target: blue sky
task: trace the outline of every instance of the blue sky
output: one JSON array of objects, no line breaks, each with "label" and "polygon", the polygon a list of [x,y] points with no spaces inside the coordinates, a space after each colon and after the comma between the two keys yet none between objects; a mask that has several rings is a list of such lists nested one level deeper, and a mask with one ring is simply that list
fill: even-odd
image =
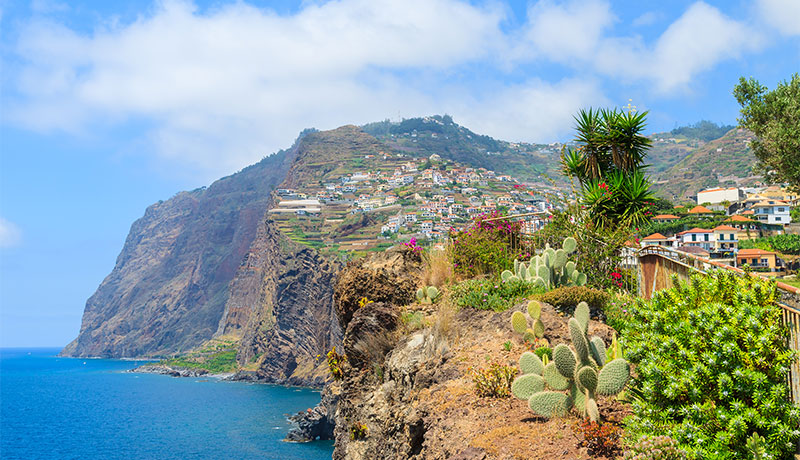
[{"label": "blue sky", "polygon": [[327,129],[345,124],[444,113],[477,132],[512,141],[546,142],[569,139],[573,113],[580,107],[633,105],[650,111],[650,131],[662,131],[703,119],[734,124],[739,110],[730,93],[739,76],[753,76],[771,88],[800,68],[800,0],[716,1],[543,1],[519,2],[439,0],[242,1],[0,1],[1,104],[0,109],[0,346],[62,346],[77,335],[84,303],[113,266],[131,223],[153,202],[204,185],[289,145],[303,127]]}]

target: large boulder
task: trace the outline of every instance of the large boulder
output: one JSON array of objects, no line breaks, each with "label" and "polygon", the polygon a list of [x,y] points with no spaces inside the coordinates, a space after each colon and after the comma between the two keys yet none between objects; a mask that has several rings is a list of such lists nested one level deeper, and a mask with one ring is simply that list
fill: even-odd
[{"label": "large boulder", "polygon": [[399,323],[399,309],[393,305],[381,302],[374,302],[366,305],[356,310],[347,326],[343,341],[343,348],[348,361],[351,366],[361,369],[375,363],[382,364],[384,356],[395,346],[397,339],[396,331]]},{"label": "large boulder", "polygon": [[422,271],[422,260],[420,254],[404,246],[398,246],[383,252],[376,253],[361,259],[350,262],[340,275],[337,281],[334,292],[334,304],[339,322],[343,331],[346,331],[349,323],[360,306],[359,302],[364,298],[370,301],[399,306],[414,302]]}]

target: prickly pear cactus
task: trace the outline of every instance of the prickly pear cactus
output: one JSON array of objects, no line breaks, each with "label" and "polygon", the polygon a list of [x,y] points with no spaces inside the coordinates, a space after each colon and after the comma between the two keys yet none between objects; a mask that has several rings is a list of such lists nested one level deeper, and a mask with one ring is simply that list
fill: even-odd
[{"label": "prickly pear cactus", "polygon": [[416,293],[417,300],[421,303],[425,303],[430,304],[434,302],[440,293],[438,289],[434,286],[429,286],[427,287],[419,288]]},{"label": "prickly pear cactus", "polygon": [[521,280],[548,289],[564,286],[581,286],[586,284],[586,274],[578,271],[575,262],[568,260],[568,256],[576,250],[577,244],[574,238],[565,238],[561,249],[553,249],[548,244],[542,254],[533,256],[527,263],[518,260],[514,260],[514,271],[506,270],[501,273],[501,279],[505,282],[511,280]]},{"label": "prickly pear cactus", "polygon": [[[590,318],[588,305],[582,302],[576,307],[574,315],[568,322],[572,347],[565,344],[558,344],[552,351],[552,362],[544,363],[533,353],[524,353],[520,360],[522,375],[513,382],[512,388],[516,387],[519,391],[512,391],[516,397],[527,400],[530,409],[538,415],[549,418],[567,415],[573,409],[583,417],[596,421],[601,419],[595,395],[616,395],[622,391],[630,378],[630,364],[622,357],[615,354],[618,349],[618,344],[615,337],[611,349],[607,352],[605,344],[600,337],[587,335]],[[535,305],[529,305],[528,310],[532,317],[541,312]],[[609,354],[613,357],[609,362],[605,362]]]},{"label": "prickly pear cactus", "polygon": [[523,312],[513,312],[511,319],[511,325],[513,330],[517,333],[523,335],[524,342],[543,345],[547,344],[544,338],[544,333],[545,327],[540,318],[541,314],[541,304],[535,300],[531,300],[527,306],[527,311],[532,320],[530,327],[528,320]]}]

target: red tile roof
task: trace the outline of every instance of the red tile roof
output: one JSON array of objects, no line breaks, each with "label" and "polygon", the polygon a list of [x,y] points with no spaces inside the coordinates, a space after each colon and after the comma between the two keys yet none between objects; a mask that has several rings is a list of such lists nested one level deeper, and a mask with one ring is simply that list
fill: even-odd
[{"label": "red tile roof", "polygon": [[679,217],[674,215],[668,214],[661,214],[653,217],[653,219],[679,219]]},{"label": "red tile roof", "polygon": [[721,225],[716,227],[712,230],[717,231],[737,231],[737,229],[728,225]]},{"label": "red tile roof", "polygon": [[677,235],[682,235],[690,233],[713,233],[712,230],[697,228],[693,228],[693,229],[677,233],[679,234]]},{"label": "red tile roof", "polygon": [[724,222],[756,222],[753,220],[745,217],[741,215],[733,215],[728,219]]},{"label": "red tile roof", "polygon": [[696,206],[690,210],[688,212],[692,214],[709,214],[713,212],[707,208],[703,206],[697,205],[699,206]]},{"label": "red tile roof", "polygon": [[643,241],[652,240],[665,240],[668,238],[663,235],[659,233],[655,233],[653,234],[648,236],[642,239]]}]

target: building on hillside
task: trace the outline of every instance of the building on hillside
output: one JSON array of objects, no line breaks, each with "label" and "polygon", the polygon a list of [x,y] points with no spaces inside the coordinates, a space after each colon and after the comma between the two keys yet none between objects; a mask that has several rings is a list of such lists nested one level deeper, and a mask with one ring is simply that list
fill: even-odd
[{"label": "building on hillside", "polygon": [[731,188],[717,188],[709,189],[698,192],[696,201],[698,205],[707,203],[713,205],[720,204],[724,202],[733,203],[745,200],[747,197],[743,190],[735,187]]},{"label": "building on hillside", "polygon": [[739,240],[752,239],[758,238],[760,234],[760,231],[758,222],[742,215],[734,215],[722,222],[725,225],[729,225],[737,229],[737,236]]},{"label": "building on hillside", "polygon": [[732,226],[726,225],[721,225],[713,228],[714,249],[718,252],[729,252],[738,250],[738,235],[737,237],[738,230]]},{"label": "building on hillside", "polygon": [[695,217],[713,217],[713,212],[709,209],[703,206],[699,205],[689,210],[687,213]]},{"label": "building on hillside", "polygon": [[782,260],[777,257],[777,253],[760,249],[741,249],[737,254],[737,264],[740,266],[744,264],[749,264],[751,268],[762,269],[767,269],[771,271],[778,271],[784,265]]},{"label": "building on hillside", "polygon": [[785,225],[791,222],[790,207],[787,202],[774,200],[764,200],[753,205],[752,209],[756,218],[762,223]]},{"label": "building on hillside", "polygon": [[677,221],[680,217],[670,214],[661,214],[653,217],[652,220],[657,223],[664,223]]},{"label": "building on hillside", "polygon": [[643,249],[648,246],[652,246],[673,247],[676,238],[669,238],[659,233],[655,233],[640,240],[640,244]]},{"label": "building on hillside", "polygon": [[680,244],[686,246],[695,246],[703,248],[707,251],[711,251],[713,247],[713,243],[712,239],[713,235],[713,231],[708,229],[694,228],[693,229],[677,233]]}]

